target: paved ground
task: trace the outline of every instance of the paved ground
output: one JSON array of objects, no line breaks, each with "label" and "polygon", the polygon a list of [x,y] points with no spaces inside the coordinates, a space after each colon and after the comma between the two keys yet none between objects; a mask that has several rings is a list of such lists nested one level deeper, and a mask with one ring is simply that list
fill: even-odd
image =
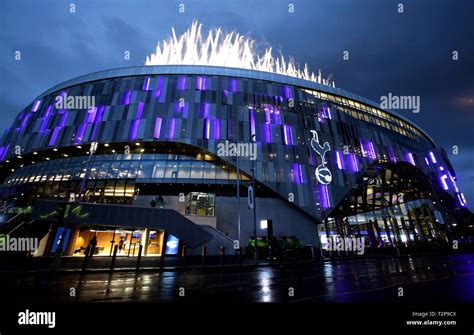
[{"label": "paved ground", "polygon": [[[87,302],[370,302],[419,303],[424,302],[455,303],[474,303],[474,254],[458,254],[442,256],[364,259],[318,262],[313,264],[252,268],[241,271],[212,269],[156,272],[140,272],[92,273],[83,275],[75,273],[49,274],[30,274],[20,279],[12,276],[8,277],[10,293],[14,293],[17,304]],[[75,289],[75,297],[70,296],[71,288]],[[399,287],[403,288],[403,296],[399,296]]]}]

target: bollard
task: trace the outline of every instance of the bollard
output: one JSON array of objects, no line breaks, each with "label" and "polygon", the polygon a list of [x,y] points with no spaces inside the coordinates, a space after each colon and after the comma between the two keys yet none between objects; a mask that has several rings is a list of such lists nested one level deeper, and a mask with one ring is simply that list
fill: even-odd
[{"label": "bollard", "polygon": [[224,246],[220,246],[220,266],[223,267],[224,267],[225,253],[225,248]]},{"label": "bollard", "polygon": [[201,254],[202,258],[202,266],[204,269],[205,265],[205,261],[207,250],[206,246],[202,246],[202,250]]},{"label": "bollard", "polygon": [[183,245],[181,254],[182,260],[182,265],[183,269],[185,265],[185,261],[186,253],[187,249],[186,246]]},{"label": "bollard", "polygon": [[85,254],[81,271],[85,271],[86,267],[87,268],[90,255],[91,250],[91,246],[89,245],[86,247]]},{"label": "bollard", "polygon": [[113,251],[113,253],[110,267],[110,271],[113,271],[115,266],[117,253],[118,249],[118,245],[115,245]]},{"label": "bollard", "polygon": [[137,260],[136,267],[136,271],[139,271],[141,260],[143,246],[140,244],[139,246]]}]

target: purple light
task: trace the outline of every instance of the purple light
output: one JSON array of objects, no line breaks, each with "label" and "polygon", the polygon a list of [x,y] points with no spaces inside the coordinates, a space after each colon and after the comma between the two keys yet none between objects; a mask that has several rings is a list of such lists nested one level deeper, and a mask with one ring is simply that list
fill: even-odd
[{"label": "purple light", "polygon": [[291,130],[291,126],[287,125],[284,125],[283,128],[284,140],[284,144],[287,145],[293,145],[293,142]]},{"label": "purple light", "polygon": [[[253,135],[256,135],[254,111],[253,107],[249,107],[250,119],[250,135],[251,141]],[[254,137],[254,141],[256,142],[256,137]]]},{"label": "purple light", "polygon": [[303,176],[302,172],[301,165],[297,163],[294,163],[293,166],[294,175],[295,179],[295,183],[299,184],[303,183]]},{"label": "purple light", "polygon": [[124,92],[122,100],[122,104],[127,105],[129,105],[131,100],[132,91],[126,91],[128,92]]},{"label": "purple light", "polygon": [[209,118],[210,114],[210,105],[209,103],[205,103],[200,105],[199,117],[203,119],[208,118]]},{"label": "purple light", "polygon": [[31,111],[32,112],[37,112],[40,106],[42,101],[40,100],[36,100],[33,104]]},{"label": "purple light", "polygon": [[97,111],[94,127],[92,132],[91,139],[92,141],[96,139],[100,126],[103,116],[105,110],[105,106],[100,106]]},{"label": "purple light", "polygon": [[368,153],[370,158],[375,159],[376,159],[376,155],[374,147],[372,142],[370,141],[368,141],[369,152]]},{"label": "purple light", "polygon": [[359,163],[357,158],[355,154],[350,154],[352,164],[352,168],[354,172],[358,172],[359,170]]},{"label": "purple light", "polygon": [[278,125],[282,124],[281,123],[280,112],[278,109],[274,109],[273,112],[275,122],[274,123]]},{"label": "purple light", "polygon": [[68,118],[69,116],[69,112],[64,112],[62,115],[59,125],[61,128],[65,126]]},{"label": "purple light", "polygon": [[220,120],[216,119],[213,120],[214,124],[214,139],[216,140],[220,139]]},{"label": "purple light", "polygon": [[97,107],[92,107],[87,111],[86,116],[87,119],[86,122],[91,123],[93,123],[96,115],[97,109]]},{"label": "purple light", "polygon": [[448,175],[455,189],[456,193],[459,193],[459,189],[456,182],[454,178],[448,170]]},{"label": "purple light", "polygon": [[24,118],[21,125],[20,130],[21,131],[23,131],[25,128],[29,119],[31,116],[31,114],[27,114]]},{"label": "purple light", "polygon": [[413,165],[416,166],[412,153],[408,152],[406,156],[406,160]]},{"label": "purple light", "polygon": [[174,118],[172,118],[170,123],[169,138],[169,139],[173,139],[175,135],[175,129],[176,119]]},{"label": "purple light", "polygon": [[185,90],[186,88],[186,79],[188,78],[184,77],[180,77],[178,78],[177,89],[180,90]]},{"label": "purple light", "polygon": [[287,99],[288,99],[292,98],[292,94],[291,89],[289,86],[284,86],[283,89],[283,96]]},{"label": "purple light", "polygon": [[204,123],[203,136],[205,139],[209,139],[210,135],[210,120],[209,118],[205,118]]},{"label": "purple light", "polygon": [[320,199],[320,207],[324,209],[330,208],[331,206],[328,191],[328,189],[326,185],[320,185],[320,191],[319,189]]},{"label": "purple light", "polygon": [[265,122],[266,124],[270,124],[271,123],[270,112],[269,108],[267,107],[264,108],[265,112],[265,117],[266,121]]},{"label": "purple light", "polygon": [[156,117],[155,123],[154,134],[154,138],[159,139],[160,137],[162,122],[162,118],[158,117]]},{"label": "purple light", "polygon": [[78,128],[77,131],[77,133],[75,137],[74,143],[77,144],[81,143],[83,139],[84,134],[87,126],[87,123],[81,123]]},{"label": "purple light", "polygon": [[341,158],[341,153],[339,151],[335,151],[336,153],[336,160],[338,168],[339,169],[341,170],[345,168],[344,166],[344,162],[342,156]]},{"label": "purple light", "polygon": [[461,197],[461,194],[457,194],[457,195],[460,205],[464,207],[465,206],[465,202],[463,201],[463,197]]},{"label": "purple light", "polygon": [[208,80],[207,78],[198,76],[196,79],[196,89],[199,90],[206,90],[208,86]]},{"label": "purple light", "polygon": [[0,149],[0,161],[3,161],[7,153],[10,146],[10,144],[9,142],[6,146],[2,146]]},{"label": "purple light", "polygon": [[50,146],[54,146],[56,142],[57,138],[58,135],[60,130],[61,130],[61,127],[55,127],[53,131],[48,145]]},{"label": "purple light", "polygon": [[130,140],[135,140],[137,137],[139,128],[141,121],[142,114],[144,106],[144,103],[139,101],[138,106],[135,120],[133,120],[131,125],[130,132]]},{"label": "purple light", "polygon": [[430,164],[427,158],[425,156],[425,161],[428,166]]},{"label": "purple light", "polygon": [[237,92],[238,90],[238,81],[236,79],[232,79],[231,81],[230,79],[230,90],[233,92]]},{"label": "purple light", "polygon": [[46,118],[49,116],[52,109],[52,105],[50,105],[44,110],[43,115],[43,117]]},{"label": "purple light", "polygon": [[146,77],[143,84],[142,89],[144,91],[148,91],[150,82],[151,77],[150,79],[150,77]]},{"label": "purple light", "polygon": [[443,175],[440,177],[444,190],[448,190],[448,186],[446,182],[447,176],[445,173],[444,175]]},{"label": "purple light", "polygon": [[437,163],[436,159],[432,151],[430,151],[429,154],[431,158],[431,160],[433,163]]},{"label": "purple light", "polygon": [[158,79],[158,83],[157,87],[158,86],[154,93],[153,94],[156,98],[161,97],[161,93],[163,88],[164,82],[163,76]]},{"label": "purple light", "polygon": [[461,198],[463,202],[463,207],[467,202],[463,193],[460,193]]},{"label": "purple light", "polygon": [[333,119],[332,118],[331,112],[329,107],[327,105],[326,110],[326,114],[329,119]]}]

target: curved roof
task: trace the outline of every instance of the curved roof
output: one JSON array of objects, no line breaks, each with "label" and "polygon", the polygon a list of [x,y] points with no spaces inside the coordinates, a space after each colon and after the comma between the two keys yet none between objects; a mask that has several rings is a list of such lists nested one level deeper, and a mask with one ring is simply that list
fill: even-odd
[{"label": "curved roof", "polygon": [[391,110],[382,109],[379,104],[364,97],[356,95],[341,89],[294,77],[268,72],[237,68],[233,68],[214,66],[188,65],[160,65],[156,66],[140,66],[111,69],[92,73],[73,78],[54,86],[41,94],[37,97],[38,99],[51,93],[73,86],[88,82],[101,80],[110,78],[136,76],[157,75],[172,75],[174,74],[220,76],[237,77],[269,81],[305,88],[328,93],[360,102],[385,111],[402,120],[412,125],[416,128],[435,146],[433,139],[420,127],[400,114]]}]

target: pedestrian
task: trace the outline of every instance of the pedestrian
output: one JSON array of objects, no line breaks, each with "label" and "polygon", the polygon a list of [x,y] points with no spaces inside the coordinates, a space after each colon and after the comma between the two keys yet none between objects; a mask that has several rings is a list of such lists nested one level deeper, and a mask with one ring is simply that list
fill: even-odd
[{"label": "pedestrian", "polygon": [[97,244],[97,239],[95,235],[94,235],[92,239],[91,239],[89,243],[90,247],[90,256],[93,256],[95,252]]}]

